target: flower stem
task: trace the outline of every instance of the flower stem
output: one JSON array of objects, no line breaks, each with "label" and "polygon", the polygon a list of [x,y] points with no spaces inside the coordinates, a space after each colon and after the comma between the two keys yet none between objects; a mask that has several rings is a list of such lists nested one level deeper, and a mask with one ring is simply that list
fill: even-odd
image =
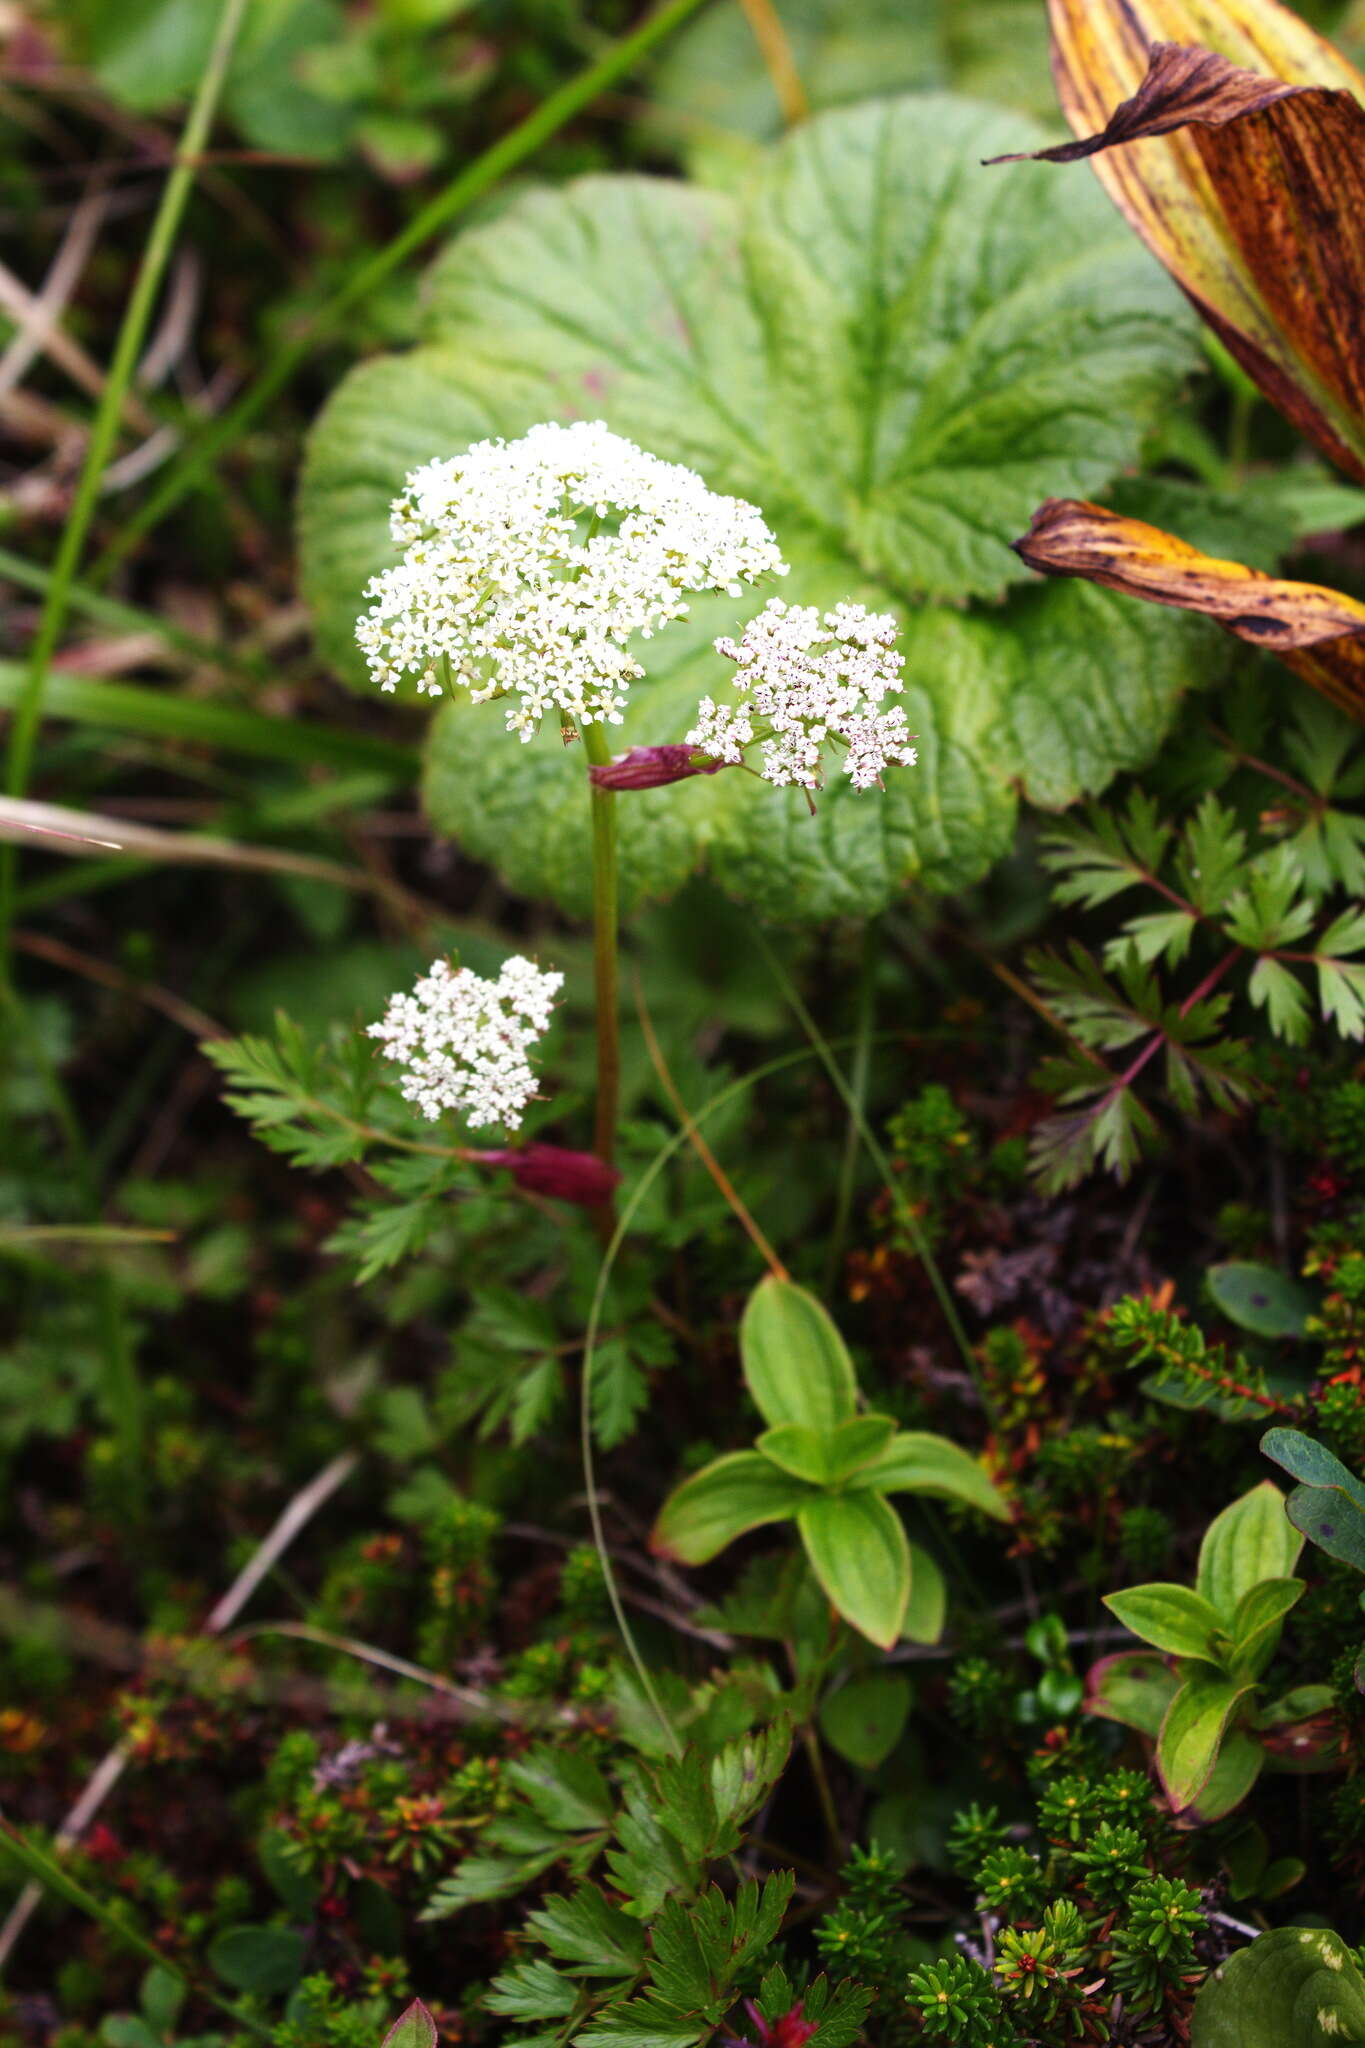
[{"label": "flower stem", "polygon": [[[594,1135],[594,1151],[605,1164],[614,1164],[620,1078],[617,825],[615,792],[590,785],[592,842],[595,1006],[596,1019],[597,1083]],[[594,765],[606,765],[612,757],[605,734],[600,724],[584,724],[581,730],[586,757]]]}]

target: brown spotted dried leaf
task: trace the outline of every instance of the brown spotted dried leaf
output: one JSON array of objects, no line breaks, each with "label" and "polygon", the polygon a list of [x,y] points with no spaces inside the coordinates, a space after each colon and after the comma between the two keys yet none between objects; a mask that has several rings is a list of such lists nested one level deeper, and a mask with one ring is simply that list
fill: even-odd
[{"label": "brown spotted dried leaf", "polygon": [[1023,560],[1041,573],[1079,577],[1144,600],[1209,616],[1244,641],[1271,649],[1297,673],[1354,718],[1365,718],[1365,604],[1324,587],[1276,578],[1239,564],[1207,555],[1169,533],[1084,500],[1048,500],[1035,515],[1029,531],[1014,547]]},{"label": "brown spotted dried leaf", "polygon": [[1054,70],[1062,106],[1079,142],[1040,154],[1062,163],[1086,156],[1118,205],[1253,380],[1321,450],[1357,481],[1365,481],[1365,81],[1342,55],[1275,0],[1050,0]]}]

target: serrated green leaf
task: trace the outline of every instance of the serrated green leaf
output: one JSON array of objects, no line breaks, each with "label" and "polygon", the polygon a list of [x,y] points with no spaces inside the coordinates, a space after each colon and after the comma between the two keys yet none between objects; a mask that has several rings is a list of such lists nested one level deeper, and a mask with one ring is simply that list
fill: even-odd
[{"label": "serrated green leaf", "polygon": [[[762,506],[794,567],[786,594],[822,606],[845,597],[903,611],[907,723],[918,734],[919,765],[890,772],[884,797],[831,786],[812,819],[800,791],[775,792],[738,773],[700,778],[619,802],[623,902],[669,893],[703,863],[732,892],[780,916],[864,915],[897,897],[910,877],[946,889],[978,876],[1007,843],[1020,783],[1037,802],[1061,806],[1147,758],[1210,643],[1196,621],[1138,610],[1081,584],[1029,587],[967,615],[924,600],[999,597],[1022,573],[1007,544],[1042,494],[1097,488],[1137,458],[1143,425],[1176,389],[1189,359],[1189,321],[1099,199],[1010,170],[980,178],[979,158],[1038,139],[1029,124],[961,100],[915,97],[818,117],[766,153],[742,200],[657,179],[599,177],[519,198],[453,243],[431,277],[425,344],[403,360],[365,364],[342,388],[312,437],[300,509],[304,578],[327,657],[356,676],[353,627],[366,580],[391,559],[386,510],[407,470],[432,456],[582,411]],[[507,741],[500,707],[448,705],[433,726],[426,789],[433,820],[522,891],[586,909],[588,825],[581,756],[548,732],[526,747]],[[619,737],[623,745],[681,739],[719,675],[711,637],[735,628],[741,605],[699,600],[690,619],[658,636]]]},{"label": "serrated green leaf", "polygon": [[1320,1012],[1324,1020],[1334,1023],[1340,1036],[1353,1042],[1365,1036],[1365,964],[1330,959],[1317,954],[1315,960],[1318,982]]},{"label": "serrated green leaf", "polygon": [[1104,1604],[1130,1632],[1161,1650],[1180,1657],[1214,1659],[1213,1638],[1224,1626],[1219,1612],[1198,1594],[1179,1584],[1151,1583],[1104,1596]]},{"label": "serrated green leaf", "polygon": [[791,1732],[787,1721],[779,1719],[758,1733],[744,1735],[724,1745],[709,1761],[709,1780],[711,1799],[718,1829],[734,1831],[759,1806],[781,1776],[791,1750]]},{"label": "serrated green leaf", "polygon": [[527,1916],[527,1926],[554,1957],[567,1966],[566,1974],[576,1977],[632,1977],[639,1969],[644,1955],[644,1930],[638,1922],[611,1904],[595,1886],[583,1882],[572,1894],[550,1897],[541,1909]]},{"label": "serrated green leaf", "polygon": [[511,1970],[495,1977],[483,2000],[489,2010],[518,2020],[563,2019],[572,2013],[580,1995],[577,1986],[545,1958],[536,1957],[520,1962]]},{"label": "serrated green leaf", "polygon": [[593,1432],[604,1449],[611,1450],[627,1440],[648,1403],[649,1380],[633,1356],[626,1338],[603,1339],[595,1351],[591,1397]]},{"label": "serrated green leaf", "polygon": [[1253,1004],[1265,1009],[1272,1032],[1288,1044],[1297,1045],[1306,1042],[1310,1027],[1309,1001],[1307,991],[1295,973],[1283,963],[1263,956],[1256,963],[1248,982],[1248,993]]},{"label": "serrated green leaf", "polygon": [[880,1648],[889,1649],[900,1636],[909,1600],[911,1571],[907,1540],[900,1518],[879,1493],[849,1491],[816,1495],[798,1512],[797,1523],[809,1561],[822,1590],[840,1615]]},{"label": "serrated green leaf", "polygon": [[525,1756],[508,1764],[507,1776],[546,1825],[565,1832],[594,1829],[609,1824],[616,1808],[609,1786],[591,1758],[572,1750],[539,1744]]}]

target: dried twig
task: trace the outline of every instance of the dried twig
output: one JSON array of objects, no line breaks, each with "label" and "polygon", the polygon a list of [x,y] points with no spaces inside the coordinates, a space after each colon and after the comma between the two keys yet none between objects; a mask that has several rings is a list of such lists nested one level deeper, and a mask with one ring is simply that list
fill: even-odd
[{"label": "dried twig", "polygon": [[[207,1617],[201,1633],[215,1637],[231,1626],[251,1595],[314,1514],[350,1476],[359,1460],[356,1452],[340,1453],[289,1503],[238,1576]],[[127,1742],[120,1742],[107,1754],[59,1828],[53,1846],[57,1856],[80,1839],[119,1780],[131,1756]],[[1,1971],[44,1895],[42,1886],[32,1881],[24,1887],[0,1930],[0,1967]]]}]

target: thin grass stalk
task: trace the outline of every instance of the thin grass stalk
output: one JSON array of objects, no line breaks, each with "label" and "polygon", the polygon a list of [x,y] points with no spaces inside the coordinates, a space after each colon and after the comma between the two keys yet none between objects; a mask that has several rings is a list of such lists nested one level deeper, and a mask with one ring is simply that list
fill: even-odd
[{"label": "thin grass stalk", "polygon": [[[849,1085],[860,1112],[865,1114],[868,1092],[877,972],[880,959],[881,924],[877,917],[866,920],[863,931],[855,1027],[856,1033]],[[857,1120],[849,1113],[838,1179],[835,1214],[824,1273],[824,1292],[831,1295],[838,1276],[845,1249],[855,1187],[860,1138]]]},{"label": "thin grass stalk", "polygon": [[[48,671],[65,623],[75,574],[98,501],[101,484],[118,432],[121,416],[195,174],[196,162],[208,135],[248,0],[224,0],[212,48],[166,181],[120,329],[69,516],[60,539],[6,749],[5,788],[10,796],[22,796],[29,781]],[[0,980],[8,981],[17,856],[12,846],[0,847]]]},{"label": "thin grass stalk", "polygon": [[886,1192],[921,1264],[972,1384],[993,1427],[997,1422],[995,1406],[946,1283],[918,1216],[902,1191],[891,1166],[831,1048],[802,999],[792,979],[756,924],[752,933],[774,977],[820,1059],[829,1078],[844,1103],[882,1179]]},{"label": "thin grass stalk", "polygon": [[[593,1378],[598,1338],[614,1264],[636,1214],[662,1171],[684,1146],[692,1142],[695,1130],[711,1116],[767,1077],[820,1056],[816,1049],[807,1048],[777,1056],[718,1091],[689,1116],[688,1122],[664,1142],[633,1185],[603,1255],[585,1333],[580,1388],[579,1437],[585,1496],[596,1552],[618,1631],[648,1700],[674,1753],[681,1754],[682,1742],[660,1698],[625,1611],[605,1535],[593,1442],[592,1413]],[[931,1032],[920,1035],[927,1039],[942,1035]]]},{"label": "thin grass stalk", "polygon": [[407,258],[433,237],[630,70],[701,5],[701,0],[668,0],[666,4],[608,50],[600,59],[551,95],[507,135],[503,136],[437,194],[388,245],[359,267],[326,303],[279,346],[254,381],[227,411],[194,438],[93,567],[90,580],[102,584],[146,532],[159,523],[202,480],[217,457],[234,444],[287,385],[295,371],[320,343],[336,333],[349,313],[376,290]]}]

